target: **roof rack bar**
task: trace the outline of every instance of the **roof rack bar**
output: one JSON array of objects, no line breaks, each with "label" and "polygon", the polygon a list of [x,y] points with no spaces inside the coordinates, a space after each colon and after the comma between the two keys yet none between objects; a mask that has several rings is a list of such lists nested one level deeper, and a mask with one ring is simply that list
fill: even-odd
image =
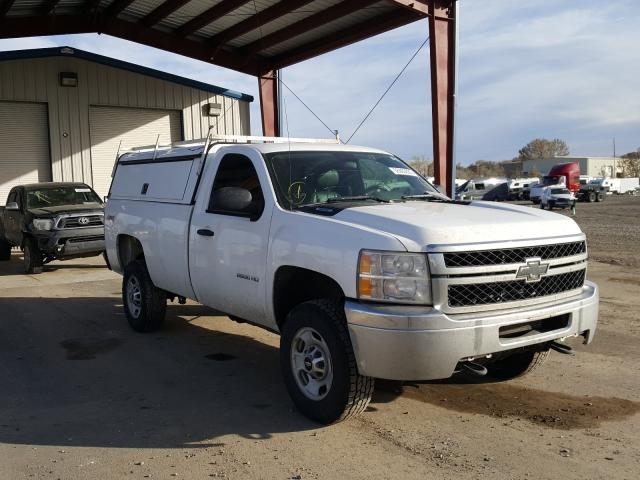
[{"label": "roof rack bar", "polygon": [[309,143],[332,144],[341,143],[338,135],[334,138],[304,138],[282,137],[255,136],[235,135],[224,135],[212,134],[210,137],[213,142],[218,142],[222,141],[225,142],[248,143],[256,142],[269,143]]}]

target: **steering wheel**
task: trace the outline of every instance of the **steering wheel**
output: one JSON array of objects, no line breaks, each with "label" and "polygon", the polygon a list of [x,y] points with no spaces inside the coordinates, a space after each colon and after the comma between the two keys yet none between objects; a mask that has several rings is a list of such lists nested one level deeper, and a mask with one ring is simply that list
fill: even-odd
[{"label": "steering wheel", "polygon": [[365,189],[365,193],[368,194],[372,194],[380,192],[390,192],[391,190],[389,187],[381,183],[379,183],[371,186]]}]

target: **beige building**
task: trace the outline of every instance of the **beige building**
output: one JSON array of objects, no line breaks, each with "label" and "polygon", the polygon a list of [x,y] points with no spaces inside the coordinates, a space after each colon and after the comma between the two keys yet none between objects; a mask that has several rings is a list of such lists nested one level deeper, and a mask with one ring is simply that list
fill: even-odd
[{"label": "beige building", "polygon": [[562,163],[579,162],[581,175],[587,175],[591,177],[614,177],[614,170],[621,174],[622,172],[619,163],[620,159],[612,157],[588,157],[566,156],[561,156],[548,159],[536,160],[526,160],[522,161],[521,172],[523,176],[537,176],[547,174],[553,166]]},{"label": "beige building", "polygon": [[250,134],[249,104],[254,97],[230,90],[68,47],[0,52],[0,205],[4,205],[9,191],[14,185],[44,181],[76,181],[88,183],[102,196],[107,194],[110,185],[112,169],[118,149],[143,145],[201,138],[206,135],[211,125],[216,133],[237,134]]}]

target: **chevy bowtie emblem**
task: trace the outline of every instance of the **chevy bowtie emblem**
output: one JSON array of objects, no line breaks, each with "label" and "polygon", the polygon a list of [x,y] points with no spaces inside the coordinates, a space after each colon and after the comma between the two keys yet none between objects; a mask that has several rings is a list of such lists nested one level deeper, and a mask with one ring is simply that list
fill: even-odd
[{"label": "chevy bowtie emblem", "polygon": [[517,279],[524,278],[527,283],[539,282],[543,276],[548,272],[549,264],[541,264],[541,258],[529,258],[525,260],[526,264],[525,266],[520,266],[517,272],[516,277]]}]

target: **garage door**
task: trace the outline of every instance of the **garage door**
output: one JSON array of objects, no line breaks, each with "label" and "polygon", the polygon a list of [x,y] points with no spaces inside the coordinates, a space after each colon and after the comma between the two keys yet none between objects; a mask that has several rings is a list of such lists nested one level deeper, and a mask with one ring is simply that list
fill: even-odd
[{"label": "garage door", "polygon": [[51,170],[47,110],[47,104],[16,102],[0,102],[0,205],[5,205],[8,193],[15,185],[26,183],[33,183],[43,181],[51,181]]},{"label": "garage door", "polygon": [[120,142],[122,142],[122,149],[154,144],[159,134],[161,143],[168,143],[182,140],[181,112],[172,110],[141,109],[117,107],[90,106],[91,161],[92,165],[93,187],[100,196],[107,195],[110,185],[113,166]]}]

